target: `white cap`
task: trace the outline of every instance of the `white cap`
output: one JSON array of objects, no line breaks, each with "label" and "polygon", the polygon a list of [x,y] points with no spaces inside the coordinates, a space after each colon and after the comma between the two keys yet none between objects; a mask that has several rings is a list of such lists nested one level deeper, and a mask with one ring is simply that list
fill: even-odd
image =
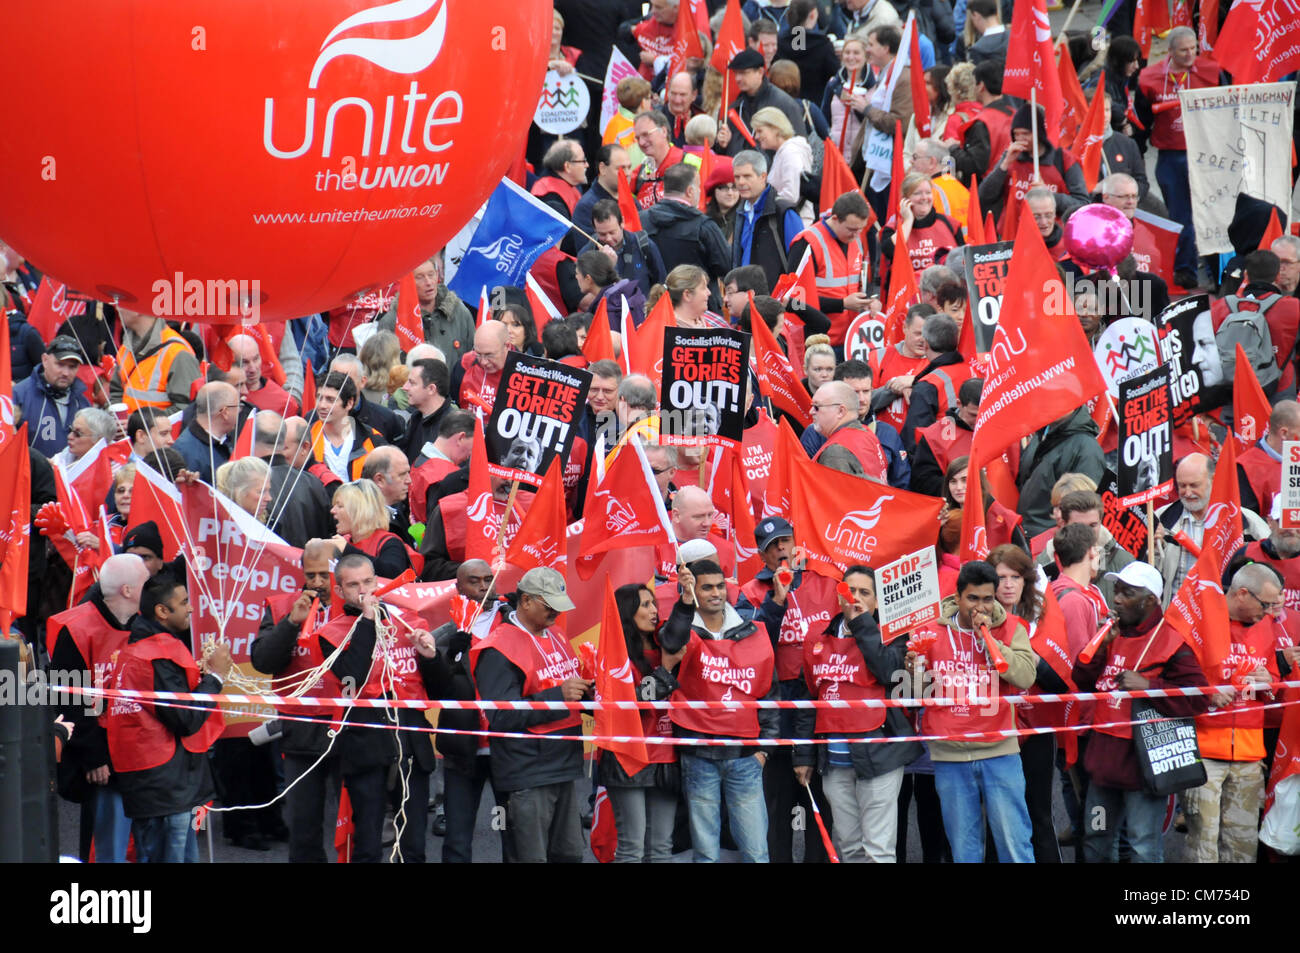
[{"label": "white cap", "polygon": [[718,551],[713,544],[702,538],[697,538],[682,543],[679,549],[682,564],[689,564],[702,559],[718,560]]},{"label": "white cap", "polygon": [[1145,589],[1152,593],[1159,601],[1162,597],[1163,591],[1163,579],[1161,574],[1156,568],[1145,562],[1135,561],[1128,564],[1120,572],[1110,572],[1105,574],[1105,579],[1121,581],[1132,587]]}]

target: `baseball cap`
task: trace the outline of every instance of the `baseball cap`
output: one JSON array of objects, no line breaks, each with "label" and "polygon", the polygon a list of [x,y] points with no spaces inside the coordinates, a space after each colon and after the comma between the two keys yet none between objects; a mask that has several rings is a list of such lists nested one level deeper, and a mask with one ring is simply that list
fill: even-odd
[{"label": "baseball cap", "polygon": [[537,567],[526,572],[517,583],[517,591],[540,597],[549,607],[557,612],[572,611],[576,606],[566,593],[564,578],[559,572],[551,568]]},{"label": "baseball cap", "polygon": [[698,560],[705,559],[718,560],[718,551],[713,544],[704,539],[693,539],[681,544],[679,548],[680,560],[683,564],[690,564]]},{"label": "baseball cap", "polygon": [[55,356],[57,360],[75,359],[79,363],[84,363],[81,349],[75,339],[68,335],[57,335],[45,349],[45,353]]},{"label": "baseball cap", "polygon": [[762,53],[753,49],[745,49],[736,54],[727,66],[731,70],[761,69],[765,67],[765,61]]},{"label": "baseball cap", "polygon": [[1161,599],[1163,592],[1163,579],[1160,572],[1156,568],[1145,562],[1135,561],[1128,564],[1120,572],[1110,572],[1105,574],[1105,579],[1109,581],[1121,581],[1132,587],[1145,589],[1152,593],[1157,599]]},{"label": "baseball cap", "polygon": [[763,520],[756,528],[755,539],[760,553],[775,541],[783,537],[793,536],[793,530],[791,524],[783,518],[775,517]]}]

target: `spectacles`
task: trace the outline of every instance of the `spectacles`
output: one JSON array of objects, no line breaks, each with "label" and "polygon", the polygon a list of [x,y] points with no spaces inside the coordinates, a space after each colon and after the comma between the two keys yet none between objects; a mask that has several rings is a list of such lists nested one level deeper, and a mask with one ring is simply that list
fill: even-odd
[{"label": "spectacles", "polygon": [[652,473],[656,475],[663,475],[663,474],[676,472],[679,468],[674,466],[670,467],[658,468],[652,468]]},{"label": "spectacles", "polygon": [[1118,200],[1127,201],[1137,201],[1139,197],[1137,193],[1125,194],[1107,193],[1107,197],[1113,198]]},{"label": "spectacles", "polygon": [[811,409],[816,412],[829,408],[838,406],[841,407],[846,406],[841,402],[834,403],[822,404],[820,405],[815,403],[811,405]]},{"label": "spectacles", "polygon": [[73,427],[68,432],[69,436],[80,438],[90,436],[90,434],[75,427]]},{"label": "spectacles", "polygon": [[584,157],[577,158],[572,158],[567,161],[571,163],[582,164],[588,164],[588,160]]},{"label": "spectacles", "polygon": [[1283,608],[1285,603],[1282,599],[1272,602],[1265,602],[1249,589],[1246,589],[1249,595],[1267,612],[1271,612]]}]

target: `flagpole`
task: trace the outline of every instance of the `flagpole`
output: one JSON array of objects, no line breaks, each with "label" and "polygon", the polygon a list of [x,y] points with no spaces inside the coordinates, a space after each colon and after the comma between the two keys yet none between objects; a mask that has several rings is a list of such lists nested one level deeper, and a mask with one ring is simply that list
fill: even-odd
[{"label": "flagpole", "polygon": [[[1069,11],[1060,32],[1054,45],[1054,49],[1058,48],[1065,42],[1068,30],[1080,7],[1082,0],[1075,0]],[[1069,55],[1067,50],[1065,55]]]},{"label": "flagpole", "polygon": [[844,151],[847,128],[852,108],[852,91],[856,88],[857,72],[856,67],[851,73],[850,82],[849,99],[845,106],[844,120],[842,124],[839,142],[839,150],[842,156]]},{"label": "flagpole", "polygon": [[1033,159],[1034,180],[1038,181],[1040,177],[1038,129],[1037,116],[1036,87],[1031,87],[1031,114],[1032,136],[1031,151]]},{"label": "flagpole", "polygon": [[1146,518],[1148,534],[1148,561],[1151,565],[1155,565],[1155,549],[1154,514],[1154,500],[1148,500],[1146,504]]}]

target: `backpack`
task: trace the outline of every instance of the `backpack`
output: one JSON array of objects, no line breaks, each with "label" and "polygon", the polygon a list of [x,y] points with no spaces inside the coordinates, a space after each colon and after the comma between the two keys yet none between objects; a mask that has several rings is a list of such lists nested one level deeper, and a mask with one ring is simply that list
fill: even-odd
[{"label": "backpack", "polygon": [[[1229,311],[1214,336],[1226,382],[1235,381],[1236,346],[1240,344],[1261,386],[1267,390],[1278,382],[1281,375],[1273,350],[1270,331],[1265,318],[1268,309],[1282,297],[1276,294],[1263,302],[1230,294],[1223,299]],[[1243,310],[1240,306],[1247,301],[1255,304],[1256,308]]]}]

